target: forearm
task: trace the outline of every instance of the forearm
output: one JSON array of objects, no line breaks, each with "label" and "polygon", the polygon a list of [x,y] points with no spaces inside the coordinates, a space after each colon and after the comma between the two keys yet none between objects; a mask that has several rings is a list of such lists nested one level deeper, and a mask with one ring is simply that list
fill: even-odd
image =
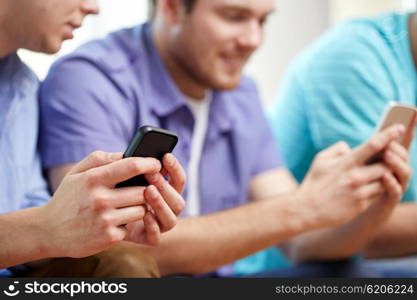
[{"label": "forearm", "polygon": [[297,201],[292,200],[290,194],[274,200],[253,203],[230,210],[210,215],[189,219],[182,219],[172,231],[163,235],[161,246],[154,248],[144,248],[148,253],[154,256],[159,265],[162,275],[181,274],[194,274],[205,273],[261,250],[289,239],[300,233],[310,229],[315,229],[315,226],[303,208],[297,206]]},{"label": "forearm", "polygon": [[386,222],[393,210],[393,206],[382,206],[374,205],[368,209],[365,213],[359,216],[348,223],[338,227],[318,230],[306,233],[299,236],[287,243],[282,247],[287,256],[296,263],[302,263],[308,261],[338,260],[348,258],[362,251],[374,237],[377,233],[378,229]]},{"label": "forearm", "polygon": [[41,223],[42,208],[40,207],[23,210],[8,214],[0,215],[0,269],[44,258],[48,256],[46,249],[43,245],[46,245],[45,240],[48,236],[44,227]]},{"label": "forearm", "polygon": [[410,203],[400,203],[394,210],[392,214],[386,223],[377,228],[378,230],[373,239],[368,243],[363,252],[364,255],[368,258],[386,258],[417,254],[417,205]]}]

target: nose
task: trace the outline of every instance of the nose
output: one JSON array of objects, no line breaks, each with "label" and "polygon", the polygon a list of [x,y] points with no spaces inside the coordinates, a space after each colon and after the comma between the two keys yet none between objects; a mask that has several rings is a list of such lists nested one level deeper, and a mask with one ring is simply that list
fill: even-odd
[{"label": "nose", "polygon": [[247,48],[251,50],[255,50],[262,44],[263,40],[263,28],[259,22],[253,21],[248,24],[245,28],[240,36],[239,41],[240,46]]},{"label": "nose", "polygon": [[86,15],[93,14],[98,14],[99,12],[99,7],[96,0],[82,0],[81,8],[82,12]]}]

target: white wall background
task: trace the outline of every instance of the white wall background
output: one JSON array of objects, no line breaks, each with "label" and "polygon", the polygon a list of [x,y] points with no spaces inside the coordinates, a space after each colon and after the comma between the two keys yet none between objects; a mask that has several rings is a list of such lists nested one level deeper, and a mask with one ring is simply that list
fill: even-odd
[{"label": "white wall background", "polygon": [[[411,11],[416,9],[417,0],[277,0],[278,12],[271,17],[266,26],[266,37],[264,45],[254,56],[247,68],[247,73],[256,79],[259,85],[261,94],[265,105],[269,104],[278,90],[288,64],[301,50],[315,39],[330,25],[352,17],[373,15],[385,11],[393,10],[400,11],[406,10]],[[113,30],[137,24],[146,20],[148,9],[147,0],[98,0],[101,10],[101,15],[87,17],[83,27],[77,30],[73,40],[65,42],[62,50],[56,55],[51,56],[33,53],[28,51],[18,51],[21,56],[35,71],[42,80],[45,76],[52,62],[58,57],[67,53],[88,40],[100,37]]]},{"label": "white wall background", "polygon": [[277,0],[278,12],[271,17],[267,24],[264,44],[254,56],[247,68],[248,74],[255,78],[259,86],[262,98],[266,105],[271,102],[278,89],[287,67],[290,62],[305,46],[309,44],[329,27],[329,13],[328,0]]}]

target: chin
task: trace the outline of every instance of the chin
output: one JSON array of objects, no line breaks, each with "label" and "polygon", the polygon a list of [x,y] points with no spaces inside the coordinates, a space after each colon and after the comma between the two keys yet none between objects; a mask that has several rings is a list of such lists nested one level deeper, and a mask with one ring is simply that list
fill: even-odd
[{"label": "chin", "polygon": [[46,53],[47,54],[54,54],[60,51],[62,46],[62,40],[59,39],[55,40],[47,40],[42,50],[42,52]]},{"label": "chin", "polygon": [[49,54],[55,54],[61,50],[62,44],[63,43],[58,43],[60,44],[50,47],[46,53]]},{"label": "chin", "polygon": [[241,81],[242,76],[240,75],[242,74],[238,74],[238,75],[221,79],[214,80],[212,86],[214,89],[221,90],[232,90],[238,87]]}]

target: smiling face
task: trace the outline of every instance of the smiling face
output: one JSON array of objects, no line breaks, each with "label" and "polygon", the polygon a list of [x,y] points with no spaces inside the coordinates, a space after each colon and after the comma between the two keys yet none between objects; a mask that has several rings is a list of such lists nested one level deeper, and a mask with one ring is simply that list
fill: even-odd
[{"label": "smiling face", "polygon": [[235,88],[239,83],[241,79],[243,68],[256,49],[263,43],[263,26],[268,16],[275,8],[275,0],[197,0],[191,12],[184,13],[178,23],[171,27],[170,40],[168,44],[169,52],[176,64],[181,66],[186,74],[202,86],[220,90],[227,90]]},{"label": "smiling face", "polygon": [[18,38],[17,44],[19,48],[24,48],[35,51],[49,53],[54,53],[60,50],[63,41],[73,37],[73,30],[81,26],[83,20],[86,15],[98,13],[98,8],[96,0],[8,0],[12,2],[9,6],[11,11],[7,13],[14,18],[9,21],[15,37]]}]

